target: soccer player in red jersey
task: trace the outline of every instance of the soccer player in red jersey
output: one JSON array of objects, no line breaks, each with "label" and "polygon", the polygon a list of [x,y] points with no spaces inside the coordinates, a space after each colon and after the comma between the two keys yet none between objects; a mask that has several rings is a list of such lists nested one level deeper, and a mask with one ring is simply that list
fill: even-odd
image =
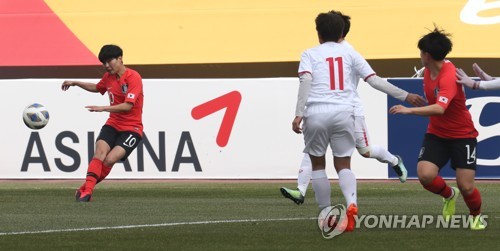
[{"label": "soccer player in red jersey", "polygon": [[[424,93],[428,101],[428,106],[410,108],[400,105],[395,105],[388,110],[392,114],[409,114],[423,116],[428,116],[430,120],[418,159],[417,172],[420,182],[426,190],[438,194],[444,198],[443,216],[448,220],[455,212],[455,202],[461,192],[465,202],[474,218],[470,227],[474,230],[482,230],[486,226],[480,221],[481,203],[481,194],[474,184],[476,169],[476,149],[478,132],[475,128],[469,112],[466,106],[466,99],[463,87],[457,83],[456,70],[455,66],[445,58],[452,48],[452,43],[447,33],[436,27],[433,31],[422,37],[418,43],[422,63],[425,67],[423,83]],[[459,188],[449,187],[439,174],[440,169],[446,164],[451,159],[451,166],[456,172],[456,181]]]},{"label": "soccer player in red jersey", "polygon": [[104,179],[110,172],[112,167],[117,161],[126,159],[137,146],[143,135],[142,113],[143,107],[143,86],[141,76],[135,71],[124,66],[122,57],[123,53],[122,49],[115,45],[106,45],[101,48],[99,55],[99,59],[107,71],[102,78],[97,84],[78,81],[64,81],[62,85],[62,90],[66,91],[72,86],[77,86],[87,91],[101,94],[108,93],[110,104],[109,106],[99,106],[91,105],[85,107],[91,112],[109,112],[110,116],[101,130],[96,142],[95,152],[93,158],[89,164],[85,183],[77,190],[75,196],[77,201],[86,202],[90,201],[95,185]]}]

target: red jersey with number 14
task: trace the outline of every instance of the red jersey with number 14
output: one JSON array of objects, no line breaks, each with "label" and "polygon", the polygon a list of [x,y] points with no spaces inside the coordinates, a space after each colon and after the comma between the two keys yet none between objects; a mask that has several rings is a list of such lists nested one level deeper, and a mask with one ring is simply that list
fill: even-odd
[{"label": "red jersey with number 14", "polygon": [[428,126],[427,132],[443,138],[474,138],[478,136],[478,133],[474,126],[470,113],[466,106],[466,99],[463,86],[456,82],[456,67],[449,61],[445,60],[437,78],[433,80],[430,76],[430,71],[426,68],[424,72],[424,80],[423,82],[425,95],[428,101],[429,105],[437,104],[445,109],[444,115],[430,116],[430,122]]},{"label": "red jersey with number 14", "polygon": [[134,70],[127,68],[124,74],[119,79],[117,74],[113,74],[105,73],[103,77],[97,85],[96,88],[101,94],[108,93],[111,106],[120,104],[126,102],[134,104],[132,108],[129,112],[115,113],[117,112],[111,113],[105,124],[111,126],[119,131],[129,131],[137,133],[142,136],[143,132],[142,116],[143,102],[143,85],[141,76]]}]

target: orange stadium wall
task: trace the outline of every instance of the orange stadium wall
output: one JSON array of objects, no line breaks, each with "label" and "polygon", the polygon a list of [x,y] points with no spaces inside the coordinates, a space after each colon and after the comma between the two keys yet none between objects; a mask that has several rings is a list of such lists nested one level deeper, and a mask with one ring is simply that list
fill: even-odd
[{"label": "orange stadium wall", "polygon": [[[477,0],[411,1],[367,0],[357,1],[341,0],[333,2],[329,0],[312,1],[286,0],[267,1],[263,0],[245,1],[217,0],[213,1],[133,0],[122,0],[119,4],[112,0],[63,1],[57,0],[0,1],[0,66],[57,66],[98,65],[97,55],[102,45],[112,43],[120,45],[125,51],[125,63],[133,65],[185,64],[264,62],[296,62],[303,50],[318,43],[313,20],[318,13],[335,9],[351,16],[351,30],[346,39],[367,59],[399,59],[418,58],[417,40],[436,24],[453,35],[454,46],[449,58],[500,58],[497,27],[500,22],[498,1]],[[384,77],[400,77],[388,74]]]}]

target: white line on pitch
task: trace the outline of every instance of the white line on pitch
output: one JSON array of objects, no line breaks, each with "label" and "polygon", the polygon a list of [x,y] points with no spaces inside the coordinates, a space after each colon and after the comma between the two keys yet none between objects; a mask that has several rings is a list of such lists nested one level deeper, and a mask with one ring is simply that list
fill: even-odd
[{"label": "white line on pitch", "polygon": [[35,234],[48,233],[68,232],[91,231],[101,230],[122,229],[142,228],[157,227],[173,226],[184,225],[200,225],[211,224],[234,223],[262,222],[285,221],[313,220],[318,218],[279,218],[277,219],[256,219],[234,220],[221,220],[207,221],[185,222],[167,223],[153,224],[131,225],[120,226],[102,227],[79,228],[69,229],[61,229],[45,230],[33,231],[11,232],[0,232],[0,236],[13,235]]}]

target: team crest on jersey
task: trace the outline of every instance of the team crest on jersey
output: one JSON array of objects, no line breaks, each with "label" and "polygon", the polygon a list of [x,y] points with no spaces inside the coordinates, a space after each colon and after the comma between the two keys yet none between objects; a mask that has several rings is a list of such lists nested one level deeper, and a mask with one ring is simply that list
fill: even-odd
[{"label": "team crest on jersey", "polygon": [[128,84],[126,83],[123,85],[121,85],[121,90],[123,94],[126,94],[128,90]]},{"label": "team crest on jersey", "polygon": [[437,97],[439,93],[439,88],[435,88],[434,93],[435,96],[433,97]]}]

